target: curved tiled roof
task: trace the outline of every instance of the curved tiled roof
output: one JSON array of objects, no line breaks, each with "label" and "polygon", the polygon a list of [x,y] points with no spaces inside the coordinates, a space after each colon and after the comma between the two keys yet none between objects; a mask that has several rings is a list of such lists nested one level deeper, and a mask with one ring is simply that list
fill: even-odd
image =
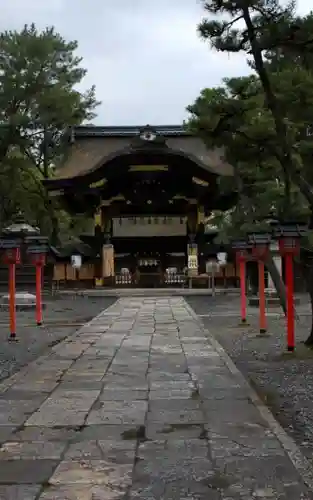
[{"label": "curved tiled roof", "polygon": [[[113,156],[117,157],[126,153],[131,144],[132,140],[139,136],[143,127],[104,127],[84,126],[73,129],[71,136],[71,145],[67,155],[66,161],[56,171],[54,180],[69,179],[85,176],[106,164]],[[200,138],[194,136],[179,126],[159,126],[150,128],[165,139],[169,154],[184,155],[207,171],[216,175],[233,176],[233,167],[225,161],[222,149],[208,150],[203,142]]]}]

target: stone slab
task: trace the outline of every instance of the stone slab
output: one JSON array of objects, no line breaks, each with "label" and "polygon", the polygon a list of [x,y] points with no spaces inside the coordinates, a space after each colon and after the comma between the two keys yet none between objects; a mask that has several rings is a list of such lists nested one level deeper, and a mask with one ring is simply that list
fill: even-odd
[{"label": "stone slab", "polygon": [[213,340],[203,329],[182,297],[122,297],[109,309],[83,327],[71,341],[64,341],[53,348],[50,354],[8,383],[0,398],[0,498],[19,498],[21,486],[26,488],[23,500],[92,500],[127,499],[177,499],[250,500],[254,499],[307,500],[312,497],[281,443],[249,395],[249,390],[240,377],[231,371]]},{"label": "stone slab", "polygon": [[[114,491],[111,487],[107,487],[103,485],[99,486],[95,485],[89,485],[81,486],[69,485],[63,486],[53,486],[46,489],[40,496],[40,500],[121,500],[123,494],[118,488]],[[18,499],[13,499],[13,496],[11,500],[20,500]],[[29,500],[27,499],[23,498],[23,500]]]},{"label": "stone slab", "polygon": [[29,486],[24,484],[22,485],[0,485],[0,496],[1,500],[37,500],[38,496],[37,496],[41,488],[41,485],[33,485]]},{"label": "stone slab", "polygon": [[5,460],[1,461],[0,474],[0,484],[9,484],[13,485],[26,484],[30,485],[47,483],[52,475],[60,460],[40,459],[28,459],[22,460]]},{"label": "stone slab", "polygon": [[[149,297],[153,298],[158,297],[163,297],[167,298],[169,296],[173,297],[175,296],[179,297],[188,296],[212,296],[212,290],[208,288],[202,288],[204,289],[196,288],[192,289],[188,288],[183,288],[162,288],[158,289],[154,288],[142,289],[138,288],[134,289],[120,289],[122,288],[108,289],[104,288],[100,289],[72,290],[61,290],[57,292],[62,296],[72,296],[79,295],[77,296],[100,297],[132,297],[137,296],[138,298],[145,297]],[[215,294],[234,294],[239,295],[241,291],[237,288],[231,288],[225,289],[216,288],[214,291]]]},{"label": "stone slab", "polygon": [[66,446],[64,443],[50,442],[49,441],[17,442],[12,441],[4,444],[0,447],[0,461],[7,460],[46,460],[60,460],[64,451]]},{"label": "stone slab", "polygon": [[[25,311],[29,310],[36,309],[36,296],[28,292],[17,292],[15,295],[15,302],[16,310]],[[8,312],[9,308],[10,294],[6,294],[1,296],[0,301],[0,308]],[[46,309],[46,304],[42,301],[42,309]]]},{"label": "stone slab", "polygon": [[113,464],[104,460],[84,459],[81,458],[76,460],[69,460],[62,461],[48,482],[52,485],[68,485],[73,484],[74,486],[81,485],[103,485],[109,487],[114,490],[125,493],[127,489],[131,484],[132,480],[132,472],[133,464]]}]

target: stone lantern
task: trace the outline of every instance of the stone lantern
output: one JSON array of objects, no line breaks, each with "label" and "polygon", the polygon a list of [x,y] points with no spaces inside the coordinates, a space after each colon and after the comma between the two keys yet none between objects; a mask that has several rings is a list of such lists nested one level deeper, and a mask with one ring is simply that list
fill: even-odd
[{"label": "stone lantern", "polygon": [[[6,227],[2,232],[0,238],[0,247],[8,249],[8,245],[13,246],[19,250],[13,250],[18,252],[18,259],[15,260],[15,264],[23,265],[24,264],[31,264],[35,266],[37,271],[37,266],[43,267],[45,263],[45,258],[48,252],[48,238],[40,235],[40,231],[38,227],[34,227],[26,222],[22,214],[20,212],[16,217],[13,223]],[[25,291],[15,293],[16,305],[16,309],[35,309],[36,305],[36,296]],[[8,250],[7,250],[3,253],[2,262],[8,263]],[[9,295],[2,296],[2,305],[7,305],[9,300]]]},{"label": "stone lantern", "polygon": [[270,245],[272,237],[272,235],[270,232],[262,231],[252,231],[248,233],[248,242],[250,243],[252,251],[252,255],[256,258],[265,258],[268,253],[270,249]]}]

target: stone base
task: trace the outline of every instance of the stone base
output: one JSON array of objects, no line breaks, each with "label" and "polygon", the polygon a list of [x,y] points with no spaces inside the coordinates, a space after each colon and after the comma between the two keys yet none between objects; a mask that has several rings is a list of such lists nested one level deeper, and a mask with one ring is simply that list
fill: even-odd
[{"label": "stone base", "polygon": [[[269,307],[280,307],[280,300],[278,296],[273,293],[274,294],[266,294],[265,301],[266,299],[266,306]],[[259,307],[259,297],[257,296],[253,296],[248,299],[248,305],[252,307]],[[298,305],[300,302],[299,298],[294,298],[294,305]]]},{"label": "stone base", "polygon": [[265,292],[266,297],[269,297],[278,298],[278,295],[276,289],[271,288],[267,288],[266,287]]},{"label": "stone base", "polygon": [[[16,310],[20,311],[31,310],[36,310],[36,296],[27,292],[17,292],[15,295]],[[1,310],[5,310],[5,311],[9,310],[9,294],[1,296],[0,306]],[[42,308],[45,309],[46,305],[45,303],[42,303]]]},{"label": "stone base", "polygon": [[[207,288],[174,288],[170,287],[156,288],[131,288],[124,287],[126,288],[115,287],[117,288],[98,288],[77,290],[73,289],[57,290],[54,294],[61,296],[69,296],[100,297],[144,297],[179,296],[212,296],[212,290]],[[233,295],[238,296],[240,293],[240,289],[236,288],[229,288],[227,289],[215,288],[215,295]]]}]

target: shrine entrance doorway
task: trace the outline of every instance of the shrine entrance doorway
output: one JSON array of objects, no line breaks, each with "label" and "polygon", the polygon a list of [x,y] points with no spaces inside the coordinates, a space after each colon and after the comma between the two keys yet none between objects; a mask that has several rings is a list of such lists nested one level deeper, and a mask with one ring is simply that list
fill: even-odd
[{"label": "shrine entrance doorway", "polygon": [[163,285],[163,272],[162,265],[160,259],[154,258],[143,258],[139,257],[137,261],[137,268],[136,273],[137,285],[141,288],[157,288]]}]

